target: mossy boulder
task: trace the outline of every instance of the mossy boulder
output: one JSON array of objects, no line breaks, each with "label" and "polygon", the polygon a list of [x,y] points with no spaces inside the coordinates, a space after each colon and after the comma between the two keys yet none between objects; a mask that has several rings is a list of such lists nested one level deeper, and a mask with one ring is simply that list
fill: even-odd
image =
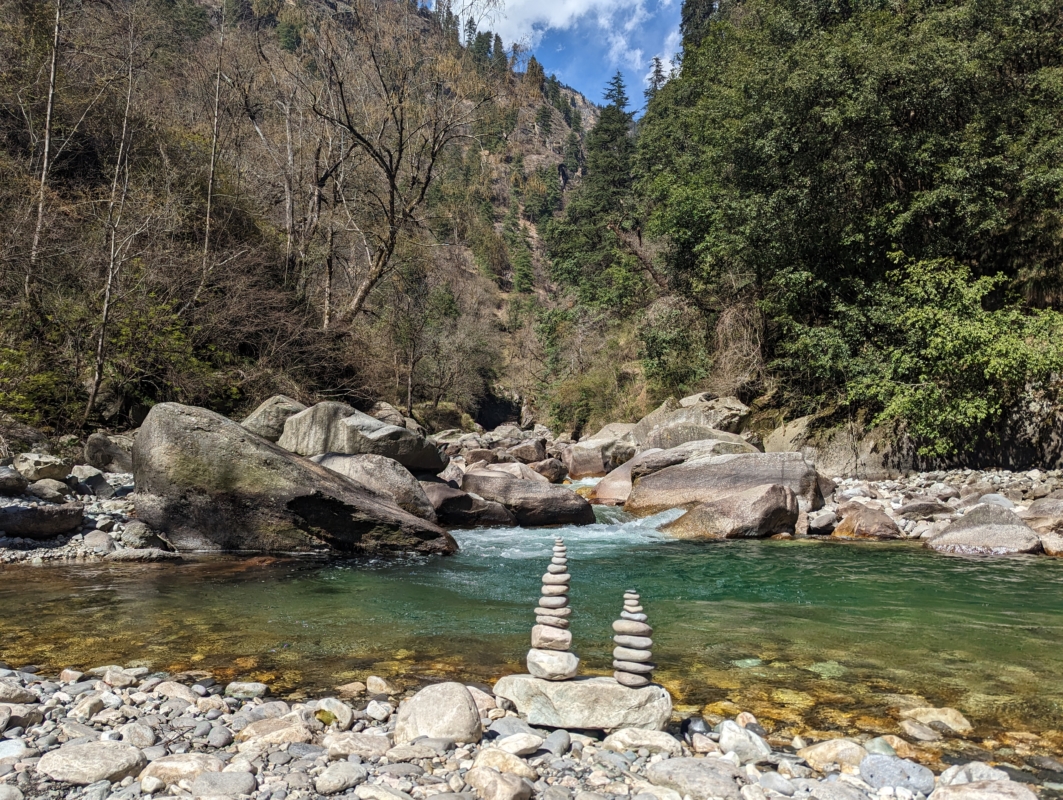
[{"label": "mossy boulder", "polygon": [[382,553],[408,551],[445,554],[458,550],[453,538],[442,529],[399,508],[394,503],[352,481],[260,437],[227,418],[201,408],[169,403],[154,406],[140,430],[133,451],[137,515],[181,551]]}]

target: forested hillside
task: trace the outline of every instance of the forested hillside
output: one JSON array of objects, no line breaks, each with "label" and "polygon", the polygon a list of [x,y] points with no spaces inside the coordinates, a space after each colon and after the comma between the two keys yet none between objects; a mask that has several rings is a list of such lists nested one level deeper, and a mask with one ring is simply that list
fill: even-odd
[{"label": "forested hillside", "polygon": [[151,403],[174,399],[234,414],[274,393],[364,403],[381,398],[414,408],[426,423],[449,427],[505,401],[524,404],[542,420],[577,434],[609,421],[638,418],[668,395],[707,391],[738,396],[761,411],[902,425],[929,455],[963,451],[1019,401],[1055,399],[1055,376],[1063,366],[1063,4],[1052,0],[922,2],[753,0],[686,0],[682,54],[671,67],[655,61],[644,88],[613,80],[596,107],[543,72],[535,58],[490,33],[489,9],[388,0],[341,2],[118,0],[105,4],[0,0],[0,267],[0,411],[56,432],[134,424]]}]

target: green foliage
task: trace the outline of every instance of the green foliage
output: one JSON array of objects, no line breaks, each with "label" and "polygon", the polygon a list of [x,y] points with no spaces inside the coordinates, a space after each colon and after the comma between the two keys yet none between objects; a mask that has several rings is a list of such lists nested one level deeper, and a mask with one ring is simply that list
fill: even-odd
[{"label": "green foliage", "polygon": [[972,449],[980,434],[990,429],[1019,399],[1028,385],[1044,387],[1053,373],[1063,370],[1063,314],[1046,310],[1026,313],[1014,302],[995,309],[989,306],[993,293],[1007,280],[1003,275],[973,278],[969,268],[946,259],[913,263],[890,275],[890,294],[878,316],[876,330],[855,359],[859,375],[849,382],[849,400],[879,409],[878,422],[904,423],[920,445],[922,455],[944,456]]},{"label": "green foliage", "polygon": [[521,225],[517,206],[514,202],[510,208],[503,225],[503,234],[509,254],[509,258],[513,268],[513,291],[524,294],[531,292],[534,284],[534,274],[532,253]]},{"label": "green foliage", "polygon": [[525,181],[522,191],[522,196],[524,204],[524,211],[526,218],[535,223],[540,225],[550,221],[554,212],[560,208],[561,202],[561,190],[558,175],[553,168],[545,166],[539,168]]},{"label": "green foliage", "polygon": [[295,52],[298,48],[301,42],[301,38],[299,28],[297,25],[285,20],[283,20],[278,23],[276,30],[277,36],[281,47],[288,52]]},{"label": "green foliage", "polygon": [[681,396],[691,393],[696,385],[708,376],[711,366],[711,359],[699,330],[679,309],[669,308],[662,313],[648,316],[639,329],[639,355],[646,376],[661,395],[674,395]]},{"label": "green foliage", "polygon": [[540,132],[544,138],[548,138],[552,131],[552,111],[550,106],[546,105],[542,105],[538,110],[536,117],[536,122]]}]

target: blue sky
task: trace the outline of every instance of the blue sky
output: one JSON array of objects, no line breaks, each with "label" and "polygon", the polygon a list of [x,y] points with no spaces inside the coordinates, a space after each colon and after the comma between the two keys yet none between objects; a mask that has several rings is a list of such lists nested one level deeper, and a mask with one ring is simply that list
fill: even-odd
[{"label": "blue sky", "polygon": [[481,24],[481,29],[490,28],[500,33],[507,47],[518,41],[531,49],[548,74],[554,73],[563,82],[582,92],[589,100],[600,103],[607,82],[619,68],[624,74],[634,109],[641,108],[650,61],[657,54],[667,62],[680,50],[679,24],[681,0],[507,0],[503,8]]}]

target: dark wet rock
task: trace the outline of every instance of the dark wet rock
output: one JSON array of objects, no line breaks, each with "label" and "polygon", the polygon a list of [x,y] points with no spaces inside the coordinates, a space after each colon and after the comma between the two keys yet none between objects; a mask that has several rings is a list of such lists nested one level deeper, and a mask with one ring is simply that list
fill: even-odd
[{"label": "dark wet rock", "polygon": [[75,531],[81,527],[84,521],[84,506],[79,503],[69,503],[61,505],[18,506],[0,507],[0,530],[5,531],[8,536],[35,539],[46,539]]},{"label": "dark wet rock", "polygon": [[241,422],[242,426],[253,433],[272,442],[276,442],[283,433],[285,424],[288,418],[306,410],[307,406],[289,397],[282,395],[277,395],[268,399],[261,404],[247,417]]},{"label": "dark wet rock", "polygon": [[438,521],[442,524],[454,527],[510,527],[518,525],[516,517],[500,503],[486,500],[476,495],[453,488],[448,483],[421,482],[422,488],[435,509]]},{"label": "dark wet rock", "polygon": [[366,552],[413,551],[429,553],[453,553],[458,546],[447,533],[347,479],[256,436],[226,417],[198,408],[167,403],[154,406],[140,430],[134,450],[134,472],[137,488],[136,500],[138,515],[180,550],[267,552]]}]

